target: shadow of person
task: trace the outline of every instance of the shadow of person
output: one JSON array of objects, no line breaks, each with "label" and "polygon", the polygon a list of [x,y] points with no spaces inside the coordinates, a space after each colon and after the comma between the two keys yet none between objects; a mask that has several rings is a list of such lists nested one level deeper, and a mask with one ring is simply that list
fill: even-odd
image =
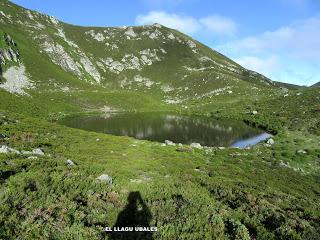
[{"label": "shadow of person", "polygon": [[[111,234],[110,239],[126,239],[130,240],[141,239],[145,240],[152,239],[152,232],[148,231],[135,231],[137,226],[138,227],[150,228],[150,222],[152,218],[151,212],[149,210],[142,198],[140,192],[130,192],[128,198],[128,202],[125,208],[119,214],[116,223],[113,227],[113,231]],[[124,228],[132,229],[129,231],[114,231],[116,230],[120,230]]]}]

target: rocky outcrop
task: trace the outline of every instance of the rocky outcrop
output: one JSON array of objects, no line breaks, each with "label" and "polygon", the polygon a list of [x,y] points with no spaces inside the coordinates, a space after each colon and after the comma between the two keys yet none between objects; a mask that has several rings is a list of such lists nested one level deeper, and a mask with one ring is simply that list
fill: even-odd
[{"label": "rocky outcrop", "polygon": [[11,48],[7,49],[1,49],[0,47],[0,62],[3,66],[7,60],[8,61],[19,62],[20,56],[20,55],[19,51],[15,50]]},{"label": "rocky outcrop", "polygon": [[3,74],[3,78],[5,81],[4,83],[0,83],[0,88],[1,88],[11,93],[21,95],[28,95],[28,93],[24,90],[33,88],[33,84],[28,77],[26,73],[26,70],[24,65],[20,65],[18,66],[12,66],[6,70]]},{"label": "rocky outcrop", "polygon": [[90,80],[87,79],[87,75],[91,76],[98,84],[102,80],[101,76],[99,72],[88,56],[80,49],[78,45],[77,45],[66,37],[63,30],[60,28],[58,28],[58,32],[56,35],[62,38],[68,46],[68,47],[63,46],[50,37],[49,35],[45,34],[40,35],[34,38],[40,40],[40,46],[44,52],[48,55],[53,63],[61,67],[64,71],[69,72],[83,79]]},{"label": "rocky outcrop", "polygon": [[3,39],[6,44],[6,47],[4,48],[0,48],[0,77],[2,77],[6,63],[8,62],[12,62],[19,63],[20,61],[20,51],[19,51],[17,43],[13,40],[11,36],[7,34],[4,34]]}]

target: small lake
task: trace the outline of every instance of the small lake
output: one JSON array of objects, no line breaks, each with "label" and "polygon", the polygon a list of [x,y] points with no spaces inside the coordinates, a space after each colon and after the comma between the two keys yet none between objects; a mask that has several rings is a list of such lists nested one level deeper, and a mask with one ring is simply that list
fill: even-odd
[{"label": "small lake", "polygon": [[199,143],[203,146],[214,147],[236,147],[243,148],[254,145],[271,137],[271,135],[259,129],[251,127],[240,121],[226,120],[219,120],[203,116],[196,116],[182,115],[167,113],[158,113],[115,113],[96,116],[82,116],[70,117],[62,120],[61,124],[71,127],[91,131],[121,136],[128,136],[139,139],[161,142],[162,144],[165,140],[169,140],[175,143],[189,144],[194,143]]}]

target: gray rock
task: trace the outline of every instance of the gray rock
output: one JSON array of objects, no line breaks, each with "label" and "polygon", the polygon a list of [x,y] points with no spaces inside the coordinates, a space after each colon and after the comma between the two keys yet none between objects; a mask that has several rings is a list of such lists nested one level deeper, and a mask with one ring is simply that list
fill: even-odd
[{"label": "gray rock", "polygon": [[190,147],[194,148],[201,149],[203,148],[200,143],[192,143],[191,142]]},{"label": "gray rock", "polygon": [[276,142],[271,138],[267,140],[267,144],[272,145]]},{"label": "gray rock", "polygon": [[297,154],[303,154],[301,155],[306,154],[308,153],[305,151],[305,150],[301,149],[297,151]]},{"label": "gray rock", "polygon": [[30,89],[34,87],[32,82],[30,80],[27,75],[26,70],[24,65],[20,65],[18,66],[13,66],[8,69],[3,73],[3,77],[6,81],[2,84],[0,84],[0,88],[2,88],[7,91],[14,94],[24,95],[28,95],[25,91],[26,89]]},{"label": "gray rock", "polygon": [[40,155],[41,156],[45,155],[43,151],[39,148],[35,148],[37,149],[33,149],[32,154],[36,155]]},{"label": "gray rock", "polygon": [[22,150],[21,153],[21,154],[26,155],[31,155],[34,153],[30,151],[26,151]]},{"label": "gray rock", "polygon": [[3,64],[6,60],[11,61],[11,56],[8,50],[2,49],[0,49],[0,59]]},{"label": "gray rock", "polygon": [[111,176],[110,178],[110,176],[106,174],[102,174],[101,176],[97,177],[97,180],[99,180],[103,182],[105,182],[109,184],[111,187],[113,180]]},{"label": "gray rock", "polygon": [[254,111],[256,110],[252,111],[252,115],[257,115],[258,113],[258,111]]},{"label": "gray rock", "polygon": [[176,144],[169,140],[165,140],[165,144],[168,146],[175,146]]},{"label": "gray rock", "polygon": [[69,159],[66,161],[66,162],[68,166],[74,166],[75,165],[73,161]]},{"label": "gray rock", "polygon": [[18,56],[15,51],[14,52],[11,48],[7,51],[9,51],[10,57],[12,61],[17,62],[18,62]]},{"label": "gray rock", "polygon": [[1,153],[6,154],[11,153],[20,154],[20,153],[19,151],[4,145],[2,147],[1,145],[0,152]]},{"label": "gray rock", "polygon": [[290,167],[289,164],[290,163],[286,163],[281,160],[279,165],[282,167]]}]

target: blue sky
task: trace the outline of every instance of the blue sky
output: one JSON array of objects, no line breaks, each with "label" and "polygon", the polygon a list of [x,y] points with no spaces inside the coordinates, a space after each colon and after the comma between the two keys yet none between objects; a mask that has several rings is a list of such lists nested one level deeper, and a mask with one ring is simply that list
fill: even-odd
[{"label": "blue sky", "polygon": [[78,25],[95,26],[118,26],[147,24],[157,22],[172,28],[178,29],[238,62],[245,67],[259,72],[274,80],[303,85],[310,85],[320,81],[320,0],[223,0],[119,0],[115,1],[93,0],[48,0],[44,1],[34,0],[13,0],[18,4],[56,17],[66,22]]}]

